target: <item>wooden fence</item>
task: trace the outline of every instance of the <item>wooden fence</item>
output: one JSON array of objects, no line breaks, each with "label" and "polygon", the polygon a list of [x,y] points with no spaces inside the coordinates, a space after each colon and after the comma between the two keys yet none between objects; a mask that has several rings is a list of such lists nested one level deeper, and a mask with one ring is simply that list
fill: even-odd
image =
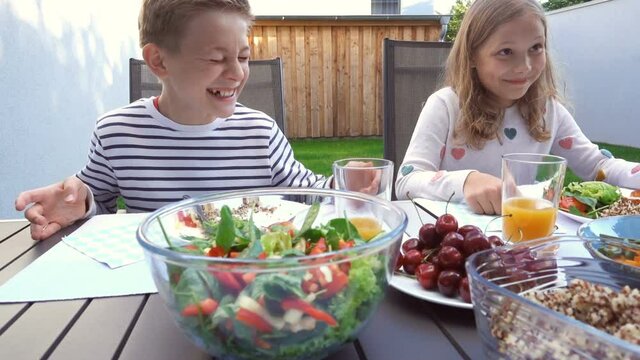
[{"label": "wooden fence", "polygon": [[286,127],[287,136],[291,138],[328,137],[381,136],[383,127],[382,120],[382,44],[384,39],[437,41],[441,28],[438,16],[402,17],[365,17],[278,17],[257,17],[249,37],[253,59],[282,58],[285,93]]}]

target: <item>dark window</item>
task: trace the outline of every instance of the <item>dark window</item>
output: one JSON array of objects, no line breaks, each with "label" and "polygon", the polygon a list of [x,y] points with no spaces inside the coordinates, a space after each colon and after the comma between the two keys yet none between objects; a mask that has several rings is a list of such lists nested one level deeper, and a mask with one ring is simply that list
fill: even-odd
[{"label": "dark window", "polygon": [[371,0],[371,14],[375,15],[378,14],[400,14],[400,6],[401,0]]}]

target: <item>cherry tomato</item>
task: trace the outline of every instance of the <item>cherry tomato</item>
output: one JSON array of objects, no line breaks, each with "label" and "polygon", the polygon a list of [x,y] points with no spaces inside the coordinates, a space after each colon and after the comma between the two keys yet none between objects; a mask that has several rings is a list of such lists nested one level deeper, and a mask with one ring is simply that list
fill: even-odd
[{"label": "cherry tomato", "polygon": [[559,207],[562,209],[568,211],[573,205],[580,212],[584,214],[588,211],[588,210],[587,206],[579,201],[573,197],[569,196],[562,196],[560,200],[560,202]]}]

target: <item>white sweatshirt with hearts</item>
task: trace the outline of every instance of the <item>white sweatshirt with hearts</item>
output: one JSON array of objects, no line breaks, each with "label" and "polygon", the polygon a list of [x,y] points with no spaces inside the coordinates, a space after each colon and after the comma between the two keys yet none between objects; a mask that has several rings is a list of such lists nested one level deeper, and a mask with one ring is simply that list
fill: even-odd
[{"label": "white sweatshirt with hearts", "polygon": [[572,116],[563,105],[553,99],[548,102],[545,117],[546,125],[552,134],[550,140],[540,143],[530,136],[526,128],[524,120],[515,105],[506,109],[499,140],[495,139],[487,142],[482,150],[476,150],[464,145],[456,145],[453,139],[453,130],[459,115],[458,97],[449,86],[437,91],[429,97],[420,115],[395,183],[396,195],[397,199],[406,199],[408,192],[412,198],[424,198],[436,200],[446,200],[454,193],[453,200],[459,202],[464,201],[463,186],[469,172],[478,171],[500,177],[501,171],[501,155],[511,153],[543,153],[557,155],[567,159],[568,167],[578,176],[585,180],[599,179],[618,186],[636,189],[640,188],[640,164],[613,158],[607,150],[601,150],[586,137],[580,129]]}]

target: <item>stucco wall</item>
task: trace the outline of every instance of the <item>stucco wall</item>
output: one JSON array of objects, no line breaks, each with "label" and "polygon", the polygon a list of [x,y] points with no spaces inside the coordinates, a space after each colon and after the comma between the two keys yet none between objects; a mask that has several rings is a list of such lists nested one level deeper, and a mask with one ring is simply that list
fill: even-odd
[{"label": "stucco wall", "polygon": [[565,82],[567,97],[576,120],[588,137],[595,141],[640,147],[640,109],[638,101],[640,97],[640,24],[637,17],[640,12],[640,0],[606,0],[595,1],[563,10],[548,13],[551,49]]},{"label": "stucco wall", "polygon": [[137,16],[141,0],[80,1],[70,0],[0,0],[0,219],[19,218],[21,214],[13,210],[14,200],[19,191],[52,183],[78,171],[85,163],[91,132],[98,116],[108,110],[126,104],[128,100],[128,57],[139,57],[137,42]]}]

